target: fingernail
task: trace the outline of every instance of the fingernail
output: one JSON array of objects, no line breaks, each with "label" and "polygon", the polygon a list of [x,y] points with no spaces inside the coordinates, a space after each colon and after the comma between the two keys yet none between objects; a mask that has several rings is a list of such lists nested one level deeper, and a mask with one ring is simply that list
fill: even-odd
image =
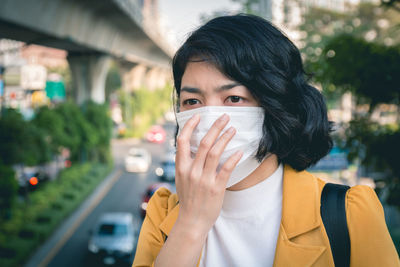
[{"label": "fingernail", "polygon": [[227,131],[228,133],[232,133],[236,130],[235,129],[234,127],[230,127]]},{"label": "fingernail", "polygon": [[199,114],[194,114],[192,117],[192,119],[197,120],[199,116]]},{"label": "fingernail", "polygon": [[227,121],[228,119],[228,115],[227,114],[223,114],[220,118],[221,121]]}]

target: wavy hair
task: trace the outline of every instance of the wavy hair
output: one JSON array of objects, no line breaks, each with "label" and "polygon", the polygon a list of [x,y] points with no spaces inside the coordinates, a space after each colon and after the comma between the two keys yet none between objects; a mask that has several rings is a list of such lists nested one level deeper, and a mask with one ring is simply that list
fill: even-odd
[{"label": "wavy hair", "polygon": [[325,101],[321,93],[308,83],[303,67],[300,54],[295,45],[279,30],[270,23],[262,18],[252,15],[238,14],[240,15],[218,17],[211,20],[193,32],[176,53],[172,63],[174,83],[177,96],[179,99],[182,77],[188,62],[201,60],[208,61],[226,76],[245,86],[265,110],[265,117],[263,127],[263,137],[260,142],[256,157],[260,161],[269,153],[276,154],[280,162],[287,164],[299,171],[303,170],[316,163],[329,152],[332,147],[332,141],[330,134],[332,127],[332,123],[328,121]]}]

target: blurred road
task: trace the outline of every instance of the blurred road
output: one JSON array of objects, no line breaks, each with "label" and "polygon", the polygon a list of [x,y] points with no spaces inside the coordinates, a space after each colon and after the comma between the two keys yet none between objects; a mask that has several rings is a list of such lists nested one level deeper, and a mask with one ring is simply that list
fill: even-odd
[{"label": "blurred road", "polygon": [[[113,140],[112,147],[113,155],[116,167],[123,170],[122,174],[109,191],[100,202],[84,220],[71,237],[51,260],[48,266],[54,267],[71,266],[98,266],[98,263],[93,263],[89,256],[88,248],[89,230],[93,229],[95,223],[102,213],[107,212],[131,212],[136,219],[138,224],[138,229],[140,229],[141,222],[139,209],[143,192],[144,192],[149,184],[156,182],[158,178],[155,174],[155,169],[160,166],[160,162],[165,151],[166,151],[169,141],[173,134],[173,125],[167,125],[168,138],[164,144],[156,144],[138,141],[133,139],[121,140]],[[147,173],[127,173],[124,169],[124,158],[131,146],[147,148],[152,155],[152,165]]]}]

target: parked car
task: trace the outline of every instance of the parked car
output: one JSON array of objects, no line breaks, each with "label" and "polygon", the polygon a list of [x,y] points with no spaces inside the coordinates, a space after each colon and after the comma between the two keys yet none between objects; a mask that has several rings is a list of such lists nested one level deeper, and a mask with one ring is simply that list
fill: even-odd
[{"label": "parked car", "polygon": [[156,169],[155,171],[157,176],[159,176],[162,181],[174,182],[175,180],[175,150],[170,150],[164,158],[161,163],[161,166]]},{"label": "parked car", "polygon": [[151,164],[151,155],[146,149],[142,148],[131,148],[128,153],[128,154],[125,159],[125,168],[127,172],[147,172]]},{"label": "parked car", "polygon": [[142,197],[142,202],[140,208],[142,218],[144,218],[146,214],[147,205],[150,199],[153,195],[159,188],[164,187],[171,191],[175,193],[176,191],[175,186],[172,185],[168,183],[153,183],[155,184],[151,184],[144,193]]},{"label": "parked car", "polygon": [[153,125],[149,130],[146,135],[146,140],[153,143],[162,143],[165,141],[166,137],[166,132],[162,126],[158,125]]},{"label": "parked car", "polygon": [[137,234],[138,230],[134,223],[132,214],[124,212],[112,212],[110,213],[104,213],[97,222],[93,231],[90,232],[91,236],[88,243],[88,249],[90,252],[92,257],[101,261],[105,264],[110,265],[117,263],[132,263],[137,242]]}]

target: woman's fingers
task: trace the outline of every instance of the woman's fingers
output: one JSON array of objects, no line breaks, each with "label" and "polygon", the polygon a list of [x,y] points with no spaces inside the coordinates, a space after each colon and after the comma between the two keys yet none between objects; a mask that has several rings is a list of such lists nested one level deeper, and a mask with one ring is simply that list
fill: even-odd
[{"label": "woman's fingers", "polygon": [[232,172],[240,160],[243,155],[243,153],[242,151],[238,151],[230,157],[228,159],[223,165],[217,176],[216,183],[221,184],[221,182],[224,186],[224,189]]},{"label": "woman's fingers", "polygon": [[204,173],[207,174],[211,174],[215,175],[220,159],[221,156],[227,145],[232,138],[236,132],[236,130],[232,127],[230,127],[218,140],[213,147],[209,150],[204,167]]},{"label": "woman's fingers", "polygon": [[182,162],[186,160],[191,158],[190,153],[190,141],[193,131],[198,124],[200,120],[200,118],[199,114],[195,114],[192,118],[187,121],[177,138],[177,144],[176,161]]},{"label": "woman's fingers", "polygon": [[207,133],[203,138],[200,143],[193,166],[196,170],[203,170],[206,158],[209,151],[214,145],[215,142],[219,136],[221,132],[225,127],[227,124],[229,120],[229,116],[226,114],[224,114],[214,122],[210,129]]}]

